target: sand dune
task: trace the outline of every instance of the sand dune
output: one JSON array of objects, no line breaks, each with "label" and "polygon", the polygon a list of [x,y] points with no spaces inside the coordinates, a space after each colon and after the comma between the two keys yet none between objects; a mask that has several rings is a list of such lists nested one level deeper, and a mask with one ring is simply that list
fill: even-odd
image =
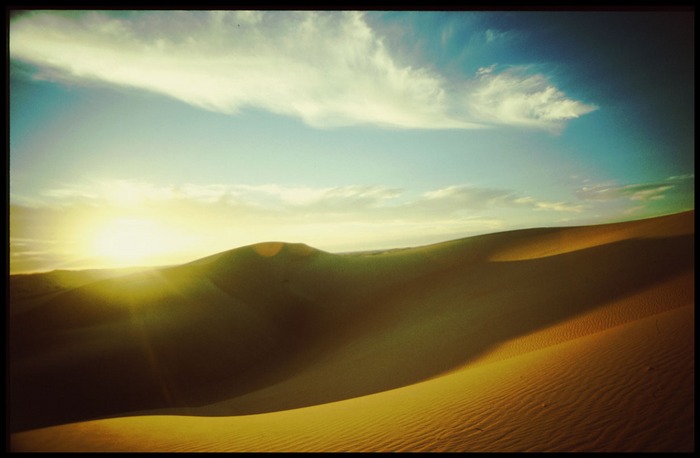
[{"label": "sand dune", "polygon": [[37,299],[9,291],[22,299],[10,322],[10,421],[12,450],[283,451],[694,451],[694,211],[647,220],[598,226],[510,231],[403,250],[337,255],[299,244],[272,242],[243,247],[175,267],[155,269],[75,284]]}]

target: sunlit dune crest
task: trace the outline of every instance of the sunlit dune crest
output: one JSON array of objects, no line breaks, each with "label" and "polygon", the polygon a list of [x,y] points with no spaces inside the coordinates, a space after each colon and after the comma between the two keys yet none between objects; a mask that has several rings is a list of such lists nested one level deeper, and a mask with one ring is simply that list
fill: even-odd
[{"label": "sunlit dune crest", "polygon": [[266,242],[238,248],[173,267],[62,279],[48,274],[10,276],[10,426],[12,451],[554,451],[671,452],[694,451],[694,211],[651,219],[595,226],[533,229],[496,233],[405,249],[333,255],[301,243]]},{"label": "sunlit dune crest", "polygon": [[506,261],[530,259],[561,254],[587,248],[620,241],[635,237],[640,238],[649,238],[673,235],[677,236],[694,234],[694,225],[683,224],[683,220],[670,222],[665,219],[654,218],[645,220],[601,226],[597,228],[589,227],[558,228],[554,230],[539,229],[534,233],[528,234],[521,244],[516,236],[512,243],[503,245],[502,249],[491,256],[493,261]]},{"label": "sunlit dune crest", "polygon": [[295,243],[294,244],[281,242],[262,242],[264,243],[259,243],[252,246],[255,251],[260,255],[264,257],[273,257],[279,254],[284,249],[292,254],[300,256],[306,256],[313,253],[314,249],[305,244]]},{"label": "sunlit dune crest", "polygon": [[262,256],[267,257],[272,257],[279,253],[282,248],[285,245],[281,242],[268,242],[266,243],[262,243],[254,245],[255,251]]}]

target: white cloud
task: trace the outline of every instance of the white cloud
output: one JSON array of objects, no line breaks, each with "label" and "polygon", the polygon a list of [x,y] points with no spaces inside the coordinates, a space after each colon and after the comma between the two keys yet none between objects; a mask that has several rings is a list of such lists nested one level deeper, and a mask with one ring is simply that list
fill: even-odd
[{"label": "white cloud", "polygon": [[494,29],[486,29],[484,32],[485,39],[487,43],[491,43],[496,42],[500,40],[506,40],[512,37],[512,33],[502,31]]},{"label": "white cloud", "polygon": [[46,191],[42,194],[56,202],[98,202],[102,204],[111,204],[119,206],[136,206],[148,203],[178,200],[189,200],[205,202],[211,202],[219,200],[231,192],[231,187],[223,185],[198,185],[186,184],[182,186],[157,186],[153,184],[139,181],[125,180],[94,180],[87,184],[70,185],[60,188]]},{"label": "white cloud", "polygon": [[427,203],[445,202],[476,207],[482,207],[496,200],[502,199],[510,195],[511,191],[506,191],[499,189],[480,187],[468,185],[454,185],[424,193],[425,201]]},{"label": "white cloud", "polygon": [[674,176],[667,177],[667,181],[674,182],[680,182],[689,180],[693,180],[694,182],[694,174],[692,173],[690,174],[686,174]]},{"label": "white cloud", "polygon": [[638,183],[640,184],[620,185],[607,185],[585,186],[576,191],[577,196],[584,200],[604,200],[627,199],[634,201],[646,201],[663,199],[666,193],[675,186],[665,183]]},{"label": "white cloud", "polygon": [[465,104],[475,118],[496,123],[542,128],[557,132],[563,127],[564,122],[594,111],[597,107],[567,98],[565,94],[557,88],[543,74],[531,74],[525,67],[513,67],[498,73],[493,66],[478,69],[474,88],[467,92]]},{"label": "white cloud", "polygon": [[[204,109],[232,114],[251,107],[300,118],[312,126],[325,127],[364,123],[403,128],[477,128],[490,124],[514,125],[553,130],[561,128],[564,122],[592,111],[596,108],[568,98],[541,74],[524,76],[512,70],[497,73],[494,66],[480,71],[476,79],[453,82],[431,69],[399,65],[391,55],[378,32],[370,28],[361,12],[245,12],[223,11],[125,13],[118,17],[104,12],[58,12],[36,11],[15,18],[10,25],[10,57],[34,64],[42,71],[39,77],[94,81],[158,92]],[[493,39],[498,35],[493,31],[487,31]]]},{"label": "white cloud", "polygon": [[550,202],[543,201],[534,203],[535,209],[540,210],[551,210],[561,212],[570,212],[579,213],[583,212],[587,208],[583,205],[576,205],[568,203],[562,202]]},{"label": "white cloud", "polygon": [[[275,184],[254,185],[234,184],[207,184],[157,185],[140,181],[124,180],[93,180],[87,184],[77,184],[49,190],[43,193],[44,201],[34,199],[32,207],[43,207],[62,208],[76,206],[123,209],[133,211],[137,209],[165,209],[176,206],[187,205],[203,208],[215,204],[231,209],[235,208],[238,213],[254,214],[259,217],[262,211],[272,215],[278,212],[331,213],[349,214],[380,207],[401,195],[401,189],[379,186],[369,186],[357,185],[330,187],[286,186]],[[13,201],[26,202],[18,196],[12,196]]]},{"label": "white cloud", "polygon": [[562,202],[551,202],[538,200],[530,196],[522,196],[512,190],[504,189],[479,187],[468,185],[455,185],[424,193],[424,198],[410,205],[422,207],[428,209],[443,211],[448,208],[452,211],[458,211],[467,209],[502,208],[531,208],[535,210],[548,210],[560,212],[572,212],[579,213],[584,210],[586,206]]},{"label": "white cloud", "polygon": [[613,211],[628,215],[651,216],[689,210],[694,208],[694,174],[687,174],[667,177],[658,181],[628,184],[605,183],[583,186],[574,191],[578,198],[589,203],[597,208],[608,208],[608,213]]},{"label": "white cloud", "polygon": [[630,200],[636,200],[640,201],[651,200],[658,200],[664,198],[664,193],[669,190],[673,188],[673,186],[660,186],[650,189],[643,189],[632,192],[629,196]]},{"label": "white cloud", "polygon": [[537,211],[580,212],[584,206],[561,202],[549,202],[521,195],[511,190],[463,185],[450,186],[429,191],[417,196],[409,196],[401,189],[382,186],[357,185],[329,187],[288,186],[276,184],[257,185],[229,184],[200,185],[196,184],[162,185],[126,180],[96,180],[86,185],[70,185],[43,193],[43,202],[35,200],[30,207],[16,196],[10,196],[14,203],[10,221],[19,230],[12,235],[16,237],[36,237],[32,228],[40,227],[33,218],[40,214],[55,226],[61,221],[79,221],[88,215],[92,218],[115,217],[164,219],[175,227],[192,226],[193,230],[208,220],[212,227],[228,224],[232,221],[248,225],[271,225],[283,227],[287,225],[370,223],[438,224],[444,226],[463,219],[475,217],[476,212],[488,212],[500,209],[529,209]]}]

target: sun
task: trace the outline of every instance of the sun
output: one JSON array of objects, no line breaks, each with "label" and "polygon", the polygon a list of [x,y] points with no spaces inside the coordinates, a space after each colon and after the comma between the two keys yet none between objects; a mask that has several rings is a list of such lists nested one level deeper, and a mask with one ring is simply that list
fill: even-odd
[{"label": "sun", "polygon": [[172,235],[160,225],[151,220],[139,218],[117,218],[104,224],[95,231],[92,236],[90,251],[93,256],[104,260],[115,266],[123,266],[157,262],[158,258],[162,257],[177,247]]}]

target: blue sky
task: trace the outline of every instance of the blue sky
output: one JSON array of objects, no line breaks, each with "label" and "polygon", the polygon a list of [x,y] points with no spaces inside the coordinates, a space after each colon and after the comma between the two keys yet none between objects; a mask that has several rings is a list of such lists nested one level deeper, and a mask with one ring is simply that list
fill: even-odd
[{"label": "blue sky", "polygon": [[269,240],[301,242],[332,252],[415,246],[490,232],[531,227],[606,223],[694,209],[694,18],[692,12],[451,12],[31,11],[12,16],[10,26],[10,272],[184,262],[239,246]]}]

